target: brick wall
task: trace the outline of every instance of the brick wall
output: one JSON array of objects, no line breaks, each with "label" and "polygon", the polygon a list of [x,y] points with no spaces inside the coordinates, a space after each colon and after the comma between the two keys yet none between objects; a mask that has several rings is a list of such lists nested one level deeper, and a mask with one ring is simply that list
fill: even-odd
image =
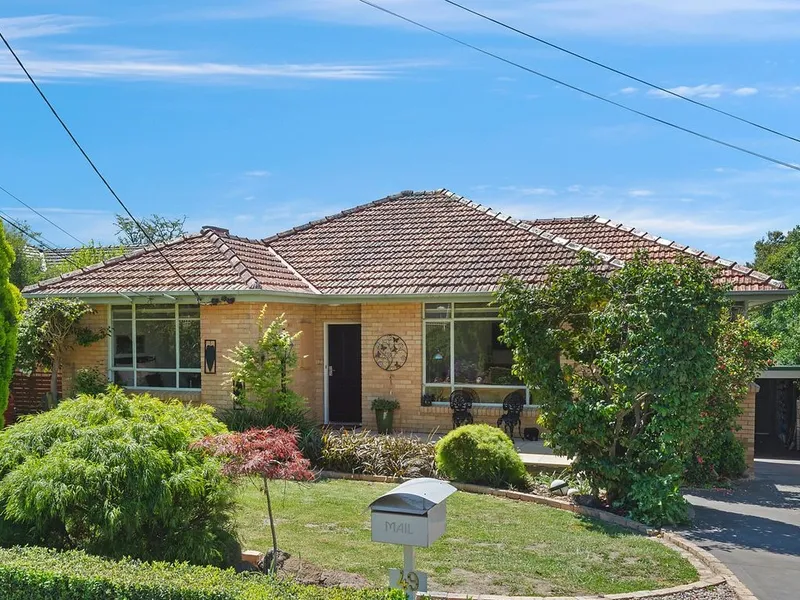
[{"label": "brick wall", "polygon": [[738,418],[737,423],[740,428],[736,433],[737,438],[741,440],[745,447],[747,465],[749,469],[754,469],[755,427],[755,419],[756,395],[760,388],[756,383],[750,384],[748,394],[741,403],[742,413]]},{"label": "brick wall", "polygon": [[[98,367],[102,372],[106,372],[108,368],[108,337],[85,347],[77,346],[68,352],[63,359],[61,367],[62,379],[62,394],[70,394],[72,390],[72,382],[76,369]],[[109,305],[92,305],[93,313],[86,315],[82,320],[81,324],[93,330],[99,330],[109,326]]]}]

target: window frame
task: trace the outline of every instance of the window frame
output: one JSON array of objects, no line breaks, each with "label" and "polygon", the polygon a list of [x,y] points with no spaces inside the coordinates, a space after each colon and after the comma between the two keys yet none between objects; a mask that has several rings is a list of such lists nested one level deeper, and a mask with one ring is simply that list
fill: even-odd
[{"label": "window frame", "polygon": [[[429,388],[435,388],[449,391],[448,396],[457,389],[496,390],[525,390],[525,408],[538,408],[531,404],[531,396],[530,389],[524,385],[499,385],[458,383],[454,381],[455,367],[455,322],[500,322],[501,318],[484,316],[478,317],[456,317],[456,304],[477,304],[473,302],[433,302],[423,302],[422,307],[422,389],[423,393]],[[432,383],[427,383],[427,323],[449,323],[449,361],[450,382]],[[429,303],[448,307],[449,317],[434,317],[428,318],[426,307]],[[474,404],[475,407],[497,407],[502,406],[502,402],[480,402]],[[449,406],[449,402],[433,402],[431,406]]]},{"label": "window frame", "polygon": [[[133,303],[129,305],[109,305],[108,314],[108,322],[110,334],[108,346],[108,363],[107,378],[110,383],[114,383],[115,372],[133,373],[133,384],[122,386],[126,389],[149,391],[168,391],[194,393],[200,393],[202,389],[203,369],[201,354],[200,358],[200,366],[196,368],[181,368],[180,363],[180,326],[182,321],[201,321],[201,316],[185,317],[180,317],[180,306],[196,306],[192,304],[184,304],[176,303],[172,305],[174,313],[172,318],[175,328],[175,368],[139,368],[136,361],[137,343],[137,304]],[[114,325],[114,309],[118,306],[130,307],[132,317],[118,320],[131,323],[131,368],[114,366],[115,350]],[[138,371],[153,373],[170,373],[175,375],[177,385],[160,387],[138,385]],[[193,388],[180,387],[181,374],[196,374],[200,376],[200,386]],[[142,321],[170,321],[170,318],[162,318],[148,319],[143,316]],[[153,304],[142,304],[143,307],[149,307]],[[199,340],[202,349],[202,333]]]}]

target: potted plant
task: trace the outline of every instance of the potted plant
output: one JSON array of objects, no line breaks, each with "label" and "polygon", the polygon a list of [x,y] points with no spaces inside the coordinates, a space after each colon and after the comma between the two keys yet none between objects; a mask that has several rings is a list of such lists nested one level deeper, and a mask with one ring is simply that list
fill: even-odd
[{"label": "potted plant", "polygon": [[395,410],[399,409],[400,405],[396,399],[389,397],[377,397],[372,400],[371,408],[375,412],[376,416],[378,433],[383,434],[387,434],[392,433],[393,423],[393,414]]}]

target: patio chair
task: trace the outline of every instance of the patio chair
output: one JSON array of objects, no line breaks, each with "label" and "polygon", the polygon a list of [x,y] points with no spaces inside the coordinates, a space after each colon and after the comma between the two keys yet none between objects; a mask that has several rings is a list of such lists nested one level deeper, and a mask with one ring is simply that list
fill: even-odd
[{"label": "patio chair", "polygon": [[473,424],[473,417],[471,411],[473,403],[473,397],[469,390],[456,390],[451,393],[449,400],[450,407],[453,412],[452,417],[454,429],[464,424]]},{"label": "patio chair", "polygon": [[523,392],[518,390],[508,394],[504,399],[503,404],[504,413],[497,421],[497,426],[502,427],[512,440],[514,436],[514,427],[518,428],[519,438],[523,437],[521,425],[521,415],[525,401],[525,397]]}]

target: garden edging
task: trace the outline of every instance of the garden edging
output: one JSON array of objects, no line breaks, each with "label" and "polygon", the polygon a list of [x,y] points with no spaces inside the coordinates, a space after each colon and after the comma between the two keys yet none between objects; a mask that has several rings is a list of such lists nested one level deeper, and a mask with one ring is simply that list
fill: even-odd
[{"label": "garden edging", "polygon": [[[643,524],[621,516],[601,510],[574,504],[566,500],[532,494],[456,482],[449,482],[458,489],[470,493],[491,495],[543,505],[598,519],[604,522],[626,528],[651,537],[680,553],[697,569],[700,579],[693,583],[670,588],[629,593],[589,596],[549,597],[533,597],[490,595],[472,595],[442,592],[429,592],[425,595],[433,600],[596,600],[602,599],[629,600],[647,598],[657,598],[689,591],[713,587],[725,583],[733,590],[739,600],[758,600],[748,588],[720,561],[694,543],[674,532],[655,530]],[[342,479],[382,483],[401,483],[407,479],[394,477],[323,471],[319,473],[319,478]]]}]

